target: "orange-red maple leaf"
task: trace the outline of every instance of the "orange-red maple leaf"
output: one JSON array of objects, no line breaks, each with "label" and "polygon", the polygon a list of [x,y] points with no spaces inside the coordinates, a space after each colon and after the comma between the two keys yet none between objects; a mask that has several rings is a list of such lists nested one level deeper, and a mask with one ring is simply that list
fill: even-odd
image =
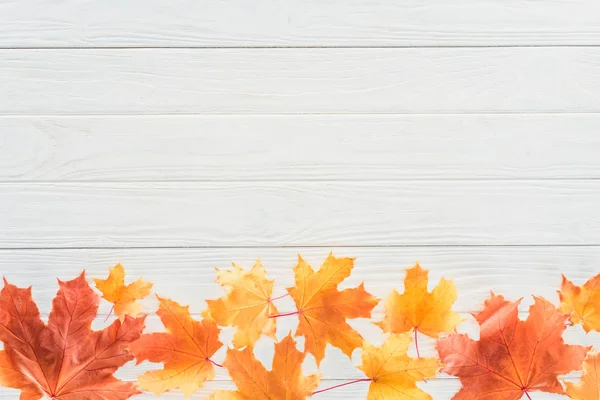
[{"label": "orange-red maple leaf", "polygon": [[452,399],[457,400],[475,399],[486,400],[516,400],[525,396],[530,399],[529,392],[538,391],[561,394],[565,393],[557,377],[568,372],[581,369],[582,362],[590,347],[565,344],[562,337],[568,316],[562,314],[548,301],[539,297],[534,297],[535,302],[530,308],[528,317],[524,322],[518,318],[518,305],[520,301],[514,302],[507,301],[501,296],[492,294],[491,298],[486,301],[484,310],[474,315],[480,326],[480,339],[476,341],[463,334],[454,334],[437,341],[437,347],[441,360],[446,365],[442,371],[460,378],[463,387]]},{"label": "orange-red maple leaf", "polygon": [[275,345],[275,352],[271,371],[267,371],[263,365],[256,359],[251,348],[247,347],[242,350],[229,349],[224,364],[237,387],[238,391],[217,391],[211,396],[210,400],[303,400],[310,395],[317,386],[319,381],[319,375],[302,376],[302,363],[306,354],[297,350],[295,340],[289,335]]},{"label": "orange-red maple leaf", "polygon": [[98,308],[99,296],[89,287],[83,272],[78,278],[65,282],[59,281],[59,289],[54,301],[47,325],[40,318],[40,313],[31,295],[31,287],[26,289],[18,288],[4,280],[4,287],[0,292],[0,339],[4,344],[4,350],[0,352],[0,384],[21,390],[21,400],[36,400],[44,397],[63,400],[122,400],[139,393],[133,384],[119,380],[113,376],[114,372],[133,358],[126,350],[129,343],[139,338],[144,327],[144,318],[126,317],[122,324],[118,319],[105,329],[98,331],[90,330]]},{"label": "orange-red maple leaf", "polygon": [[128,285],[124,283],[125,272],[121,264],[117,264],[115,267],[111,268],[107,279],[94,279],[96,286],[103,294],[103,298],[112,303],[113,303],[114,311],[123,322],[125,315],[136,317],[142,312],[142,306],[136,301],[142,299],[150,294],[153,284],[140,278]]},{"label": "orange-red maple leaf", "polygon": [[145,360],[164,364],[164,369],[149,371],[139,376],[138,383],[140,387],[159,395],[167,391],[177,388],[181,389],[185,396],[189,396],[196,390],[203,386],[205,380],[214,379],[213,361],[209,358],[223,345],[218,339],[220,330],[212,318],[207,317],[200,321],[193,319],[190,314],[188,306],[182,306],[171,300],[158,297],[159,307],[157,313],[166,329],[167,333],[157,333],[145,334],[138,340],[130,345],[130,349],[136,358],[138,364]]},{"label": "orange-red maple leaf", "polygon": [[252,347],[262,334],[275,338],[276,326],[276,319],[268,317],[278,312],[271,300],[274,281],[267,279],[265,270],[259,260],[248,273],[234,263],[232,270],[217,270],[218,277],[216,282],[228,289],[228,294],[216,300],[207,300],[209,313],[220,326],[233,326],[237,328],[233,338],[233,347],[238,348],[248,346]]},{"label": "orange-red maple leaf", "polygon": [[571,315],[571,321],[575,324],[581,324],[586,332],[593,330],[600,331],[600,273],[590,279],[581,287],[575,285],[563,275],[561,289],[559,293],[561,304],[559,310],[564,313]]},{"label": "orange-red maple leaf", "polygon": [[567,393],[572,400],[600,400],[600,353],[590,352],[583,363],[583,370],[584,372],[580,381],[577,385],[570,382],[565,382]]},{"label": "orange-red maple leaf", "polygon": [[316,273],[299,255],[298,264],[294,269],[296,286],[287,289],[296,304],[299,316],[299,324],[295,336],[305,336],[305,349],[315,357],[318,365],[324,357],[327,342],[339,348],[350,357],[355,349],[363,345],[363,337],[347,323],[345,319],[362,318],[370,318],[372,310],[380,300],[365,291],[363,284],[355,288],[339,291],[337,287],[341,282],[349,276],[354,265],[354,258],[335,258],[331,253]]}]

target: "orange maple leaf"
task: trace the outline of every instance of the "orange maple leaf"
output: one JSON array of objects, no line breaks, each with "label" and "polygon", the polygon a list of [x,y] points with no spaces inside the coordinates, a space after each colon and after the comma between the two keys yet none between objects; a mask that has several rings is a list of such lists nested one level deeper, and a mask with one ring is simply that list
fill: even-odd
[{"label": "orange maple leaf", "polygon": [[463,319],[458,314],[450,310],[457,298],[457,294],[453,282],[442,278],[438,284],[431,293],[427,291],[428,281],[428,271],[422,269],[418,263],[413,267],[407,270],[406,277],[404,282],[405,290],[401,296],[395,289],[387,298],[385,304],[385,318],[376,324],[385,332],[402,333],[408,332],[414,329],[416,336],[417,331],[436,339],[441,332],[452,332]]},{"label": "orange maple leaf", "polygon": [[363,349],[361,370],[371,379],[367,400],[403,398],[418,400],[430,400],[431,396],[416,386],[415,382],[434,377],[442,365],[436,358],[421,358],[415,359],[408,357],[407,351],[412,339],[409,334],[391,334],[381,348],[366,344]]},{"label": "orange maple leaf", "polygon": [[218,274],[217,283],[229,289],[228,294],[216,300],[207,300],[209,312],[219,326],[233,326],[237,328],[233,338],[233,347],[238,348],[246,346],[253,346],[263,333],[274,339],[276,330],[276,320],[268,316],[278,312],[271,300],[274,281],[267,279],[264,268],[258,260],[249,273],[233,263],[233,270],[227,270],[223,271],[216,269]]},{"label": "orange maple leaf", "polygon": [[199,322],[191,317],[188,306],[182,306],[171,300],[158,297],[159,307],[157,313],[166,329],[167,333],[156,333],[146,334],[130,345],[129,349],[136,358],[138,364],[145,360],[153,362],[163,362],[164,369],[149,371],[138,377],[138,385],[142,388],[158,395],[179,387],[186,396],[190,396],[194,391],[203,386],[205,380],[213,379],[215,375],[213,364],[220,366],[209,358],[223,345],[218,339],[219,329],[214,320],[208,317]]},{"label": "orange maple leaf", "polygon": [[211,394],[211,396],[207,399],[210,400],[245,400],[245,398],[240,394],[236,391],[226,390],[218,390]]},{"label": "orange maple leaf", "polygon": [[40,318],[40,313],[31,295],[31,287],[26,289],[18,288],[4,280],[4,286],[0,293],[0,339],[4,344],[4,350],[0,352],[0,384],[21,390],[21,400],[36,400],[44,397],[63,400],[99,399],[112,400],[123,400],[139,393],[133,384],[119,380],[113,376],[114,372],[133,358],[125,351],[129,343],[139,338],[144,327],[144,318],[126,317],[123,323],[117,320],[103,330],[93,332],[90,327],[98,309],[99,297],[86,282],[84,272],[78,278],[65,282],[59,281],[59,289],[53,303],[47,326]]},{"label": "orange maple leaf", "polygon": [[569,382],[565,382],[566,387],[566,391],[570,398],[576,400],[600,400],[600,353],[593,353],[588,353],[588,355],[583,363],[583,370],[584,372],[582,377],[580,383],[576,384]]},{"label": "orange maple leaf", "polygon": [[280,342],[276,344],[272,367],[272,371],[267,371],[263,365],[256,359],[251,348],[247,347],[242,350],[229,349],[224,364],[237,387],[238,391],[217,391],[211,396],[210,400],[273,400],[277,399],[302,400],[311,395],[318,384],[320,376],[315,374],[305,377],[302,372],[302,363],[306,354],[297,350],[295,342],[290,333]]},{"label": "orange maple leaf", "polygon": [[324,357],[325,350],[327,343],[339,348],[350,357],[354,349],[363,346],[363,337],[347,323],[345,319],[362,318],[370,318],[372,309],[376,306],[379,300],[364,290],[363,284],[355,288],[339,291],[336,286],[349,276],[354,265],[354,258],[335,258],[331,253],[317,272],[298,255],[298,265],[294,268],[296,286],[287,289],[296,304],[297,312],[289,314],[299,314],[299,324],[295,336],[305,336],[305,349],[314,356],[318,366]]},{"label": "orange maple leaf", "polygon": [[581,324],[586,332],[593,330],[600,331],[600,273],[594,277],[590,279],[581,287],[576,286],[563,275],[561,288],[559,295],[561,303],[559,310],[564,313],[570,314],[572,323],[577,324]]},{"label": "orange maple leaf", "polygon": [[489,400],[515,400],[526,396],[530,399],[529,392],[536,391],[561,394],[566,393],[556,376],[581,369],[582,362],[590,348],[576,345],[565,345],[562,335],[566,327],[567,316],[562,314],[548,301],[540,297],[534,297],[535,302],[530,308],[528,317],[524,322],[518,318],[518,305],[521,300],[514,302],[507,301],[501,296],[492,294],[486,302],[483,311],[474,315],[480,326],[480,339],[476,341],[463,334],[454,334],[437,341],[437,347],[441,360],[446,365],[442,371],[460,378],[463,387],[452,399],[457,400],[476,399]]},{"label": "orange maple leaf", "polygon": [[116,266],[110,269],[109,275],[106,280],[98,279],[94,279],[97,288],[103,293],[102,297],[113,304],[114,311],[123,322],[125,315],[136,317],[142,312],[142,306],[136,301],[142,299],[150,294],[153,284],[145,281],[140,278],[128,285],[124,283],[125,272],[121,264],[117,264]]}]

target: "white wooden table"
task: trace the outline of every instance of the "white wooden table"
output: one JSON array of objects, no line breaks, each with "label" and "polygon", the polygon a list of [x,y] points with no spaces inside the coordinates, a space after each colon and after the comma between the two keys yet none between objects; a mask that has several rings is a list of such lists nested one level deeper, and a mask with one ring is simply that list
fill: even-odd
[{"label": "white wooden table", "polygon": [[[72,279],[85,267],[89,277],[105,277],[109,267],[121,261],[131,279],[140,275],[155,283],[155,292],[202,311],[205,299],[221,296],[213,267],[226,268],[234,261],[249,268],[259,255],[281,295],[292,282],[291,270],[299,252],[316,267],[332,249],[337,256],[357,256],[356,269],[346,285],[365,283],[367,290],[384,299],[393,287],[402,290],[404,270],[418,260],[436,283],[443,276],[454,280],[460,294],[455,309],[465,314],[479,309],[490,290],[514,299],[524,296],[523,317],[534,293],[556,302],[562,272],[579,285],[600,270],[600,3],[596,0],[406,0],[267,0],[250,3],[242,0],[104,1],[6,0],[0,3],[0,272],[14,284],[33,287],[34,296],[46,316],[57,288],[55,278]],[[352,361],[331,346],[322,365],[322,388],[361,377],[358,350]],[[459,387],[457,379],[442,375],[421,385],[437,400],[449,400]],[[365,399],[368,384],[358,384],[318,395],[319,399]],[[567,341],[600,346],[600,334],[573,327],[566,334]],[[214,389],[234,387],[223,370],[192,398],[203,399]],[[367,321],[352,321],[369,342],[382,342],[382,334]],[[151,365],[127,365],[117,374],[130,381]],[[261,339],[255,353],[269,366],[273,343]],[[278,319],[280,338],[296,325],[294,317]],[[422,337],[422,355],[434,355],[433,341]],[[477,328],[471,318],[460,329],[477,336]],[[15,399],[18,391],[1,389],[0,398]],[[150,315],[149,330],[161,330],[160,320]],[[103,303],[97,325],[101,326],[110,306]],[[534,392],[532,400],[562,398]],[[279,309],[294,310],[292,301],[283,299]],[[306,372],[317,370],[308,356]],[[151,312],[157,301],[143,302]],[[174,392],[164,399],[184,398]],[[379,305],[374,318],[383,316]]]}]

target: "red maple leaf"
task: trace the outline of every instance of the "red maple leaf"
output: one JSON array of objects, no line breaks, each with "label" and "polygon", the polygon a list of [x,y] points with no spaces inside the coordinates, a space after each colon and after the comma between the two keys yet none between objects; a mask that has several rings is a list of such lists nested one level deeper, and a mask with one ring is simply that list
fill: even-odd
[{"label": "red maple leaf", "polygon": [[535,302],[530,308],[528,317],[524,322],[518,318],[518,305],[520,301],[514,302],[505,301],[503,297],[492,294],[491,298],[486,301],[483,311],[474,315],[480,326],[480,339],[476,341],[463,334],[454,334],[439,340],[437,346],[441,360],[446,365],[442,371],[460,378],[462,387],[452,400],[478,399],[483,400],[516,400],[525,396],[530,399],[529,392],[537,391],[566,394],[557,377],[574,370],[580,370],[589,347],[565,344],[562,338],[568,316],[561,314],[548,300],[534,296]]},{"label": "red maple leaf", "polygon": [[139,338],[144,327],[144,318],[135,319],[127,316],[123,322],[117,320],[103,330],[93,332],[91,325],[97,313],[99,298],[85,281],[85,272],[77,278],[66,282],[58,281],[60,287],[54,300],[47,325],[41,320],[39,311],[31,296],[31,287],[25,289],[9,284],[4,278],[4,286],[0,293],[0,339],[4,344],[4,350],[0,352],[0,384],[21,390],[21,400],[36,400],[44,397],[63,400],[123,400],[139,393],[134,384],[119,380],[112,375],[115,371],[133,358],[126,350],[129,343]]}]

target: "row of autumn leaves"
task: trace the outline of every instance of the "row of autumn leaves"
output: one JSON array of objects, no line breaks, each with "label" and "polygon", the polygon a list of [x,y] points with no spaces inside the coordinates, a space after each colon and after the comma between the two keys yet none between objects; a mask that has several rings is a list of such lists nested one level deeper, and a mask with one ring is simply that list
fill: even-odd
[{"label": "row of autumn leaves", "polygon": [[[143,334],[145,318],[138,300],[150,295],[152,284],[141,279],[125,285],[123,268],[119,265],[111,269],[107,279],[95,279],[96,286],[113,306],[117,319],[105,329],[94,331],[90,328],[98,309],[99,297],[87,282],[84,273],[72,281],[60,282],[47,324],[43,322],[29,288],[19,288],[5,281],[0,297],[0,339],[5,345],[0,354],[0,384],[21,390],[21,400],[33,400],[45,397],[64,400],[89,399],[121,400],[139,394],[141,389],[160,394],[178,388],[188,397],[214,375],[214,367],[225,367],[238,387],[236,391],[217,391],[210,396],[211,400],[239,399],[298,400],[336,387],[317,390],[319,375],[304,376],[301,367],[306,354],[313,354],[318,366],[324,357],[327,344],[337,347],[350,357],[356,348],[362,348],[362,370],[366,377],[353,382],[369,382],[368,400],[432,398],[415,383],[434,377],[439,370],[461,379],[462,387],[453,398],[496,400],[529,398],[532,391],[566,394],[576,400],[599,400],[600,357],[588,347],[564,344],[562,336],[567,324],[582,324],[585,331],[600,330],[600,274],[579,288],[563,277],[558,310],[547,300],[536,296],[526,321],[518,319],[518,304],[493,293],[475,318],[481,327],[479,341],[453,331],[463,319],[450,309],[458,297],[453,282],[444,279],[429,293],[427,289],[428,273],[418,265],[407,270],[403,294],[393,291],[385,302],[385,318],[375,324],[390,335],[380,347],[364,343],[362,337],[345,320],[355,318],[368,318],[379,300],[367,292],[362,285],[340,291],[337,286],[350,275],[355,260],[329,256],[317,272],[300,257],[294,272],[296,286],[286,289],[298,308],[295,313],[279,314],[272,297],[274,281],[269,280],[259,261],[249,272],[235,265],[231,270],[218,270],[217,282],[228,291],[223,297],[209,301],[200,321],[192,318],[187,307],[159,296],[158,314],[167,332]],[[263,334],[275,339],[276,316],[298,314],[299,324],[295,335],[305,337],[304,352],[299,351],[291,334],[276,344],[271,372],[254,357],[253,346]],[[163,364],[163,369],[148,371],[139,377],[137,385],[117,379],[112,375],[134,357],[138,363],[146,360]],[[409,358],[407,352],[416,331],[437,339],[438,358]],[[222,366],[210,358],[224,344],[219,341],[220,325],[237,329]],[[580,384],[566,383],[566,392],[558,376],[584,368]]]}]

